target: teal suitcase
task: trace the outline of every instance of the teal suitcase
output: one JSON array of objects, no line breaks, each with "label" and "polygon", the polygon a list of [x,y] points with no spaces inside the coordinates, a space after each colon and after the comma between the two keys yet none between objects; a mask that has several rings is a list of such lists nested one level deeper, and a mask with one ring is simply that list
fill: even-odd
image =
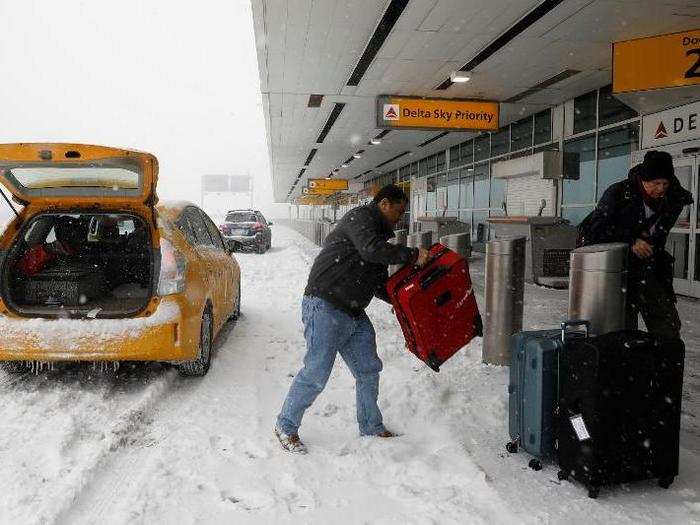
[{"label": "teal suitcase", "polygon": [[558,377],[559,353],[563,350],[565,337],[575,336],[575,332],[569,332],[568,327],[589,326],[586,321],[570,321],[563,324],[560,330],[549,330],[520,332],[513,335],[510,342],[511,360],[509,387],[509,433],[511,440],[507,445],[507,450],[513,454],[521,448],[537,458],[530,462],[530,467],[536,470],[542,468],[539,459],[554,458],[557,426],[556,410],[558,402]]}]

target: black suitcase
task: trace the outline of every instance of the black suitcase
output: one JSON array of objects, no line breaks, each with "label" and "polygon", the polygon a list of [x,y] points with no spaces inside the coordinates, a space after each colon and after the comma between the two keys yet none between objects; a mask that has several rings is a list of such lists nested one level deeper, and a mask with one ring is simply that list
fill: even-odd
[{"label": "black suitcase", "polygon": [[54,266],[26,279],[24,290],[25,301],[30,304],[39,305],[52,305],[72,307],[81,306],[105,293],[106,285],[104,273],[96,267],[84,264],[76,264],[61,262]]},{"label": "black suitcase", "polygon": [[588,487],[589,496],[595,498],[602,486],[656,478],[662,488],[668,488],[678,472],[680,418],[685,347],[679,339],[667,339],[636,330],[626,330],[585,339],[575,339],[567,342],[560,358],[559,426],[557,452],[561,479],[573,478]]}]

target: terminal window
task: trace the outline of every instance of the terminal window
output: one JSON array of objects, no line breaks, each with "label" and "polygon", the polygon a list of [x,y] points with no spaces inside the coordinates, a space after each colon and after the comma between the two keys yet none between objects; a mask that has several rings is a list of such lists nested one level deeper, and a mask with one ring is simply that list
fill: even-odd
[{"label": "terminal window", "polygon": [[636,122],[599,133],[598,144],[597,196],[598,201],[610,185],[626,178],[629,170],[631,152],[638,149],[639,124]]},{"label": "terminal window", "polygon": [[564,180],[563,204],[585,204],[594,203],[596,195],[595,190],[595,158],[596,138],[594,134],[583,138],[567,141],[564,145],[564,152],[571,154],[571,158],[578,159],[580,176],[578,180]]},{"label": "terminal window", "polygon": [[637,117],[638,113],[614,97],[612,93],[612,86],[609,85],[599,90],[599,127],[603,127]]},{"label": "terminal window", "polygon": [[597,90],[575,98],[574,103],[573,133],[576,134],[591,130],[596,127],[597,97]]},{"label": "terminal window", "polygon": [[533,136],[533,121],[531,117],[516,122],[511,125],[511,151],[518,151],[532,146]]}]

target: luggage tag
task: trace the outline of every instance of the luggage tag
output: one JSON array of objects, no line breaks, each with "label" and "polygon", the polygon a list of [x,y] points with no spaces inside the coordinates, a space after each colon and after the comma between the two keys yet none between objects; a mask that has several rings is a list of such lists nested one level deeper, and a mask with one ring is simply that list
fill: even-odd
[{"label": "luggage tag", "polygon": [[578,414],[570,417],[571,424],[580,442],[587,440],[591,438],[590,434],[585,423],[582,415]]}]

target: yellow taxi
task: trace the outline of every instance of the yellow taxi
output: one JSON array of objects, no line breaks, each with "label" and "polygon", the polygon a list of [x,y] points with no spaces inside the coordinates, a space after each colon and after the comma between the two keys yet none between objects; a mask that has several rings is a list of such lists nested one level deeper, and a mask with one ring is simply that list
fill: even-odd
[{"label": "yellow taxi", "polygon": [[212,343],[226,322],[240,315],[240,268],[213,221],[193,203],[159,203],[156,193],[159,166],[155,156],[142,152],[91,145],[89,144],[0,144],[0,181],[10,194],[0,204],[12,207],[16,216],[0,236],[0,360],[7,369],[17,370],[32,362],[71,361],[162,361],[174,363],[183,375],[201,376],[207,373],[211,362]]}]

